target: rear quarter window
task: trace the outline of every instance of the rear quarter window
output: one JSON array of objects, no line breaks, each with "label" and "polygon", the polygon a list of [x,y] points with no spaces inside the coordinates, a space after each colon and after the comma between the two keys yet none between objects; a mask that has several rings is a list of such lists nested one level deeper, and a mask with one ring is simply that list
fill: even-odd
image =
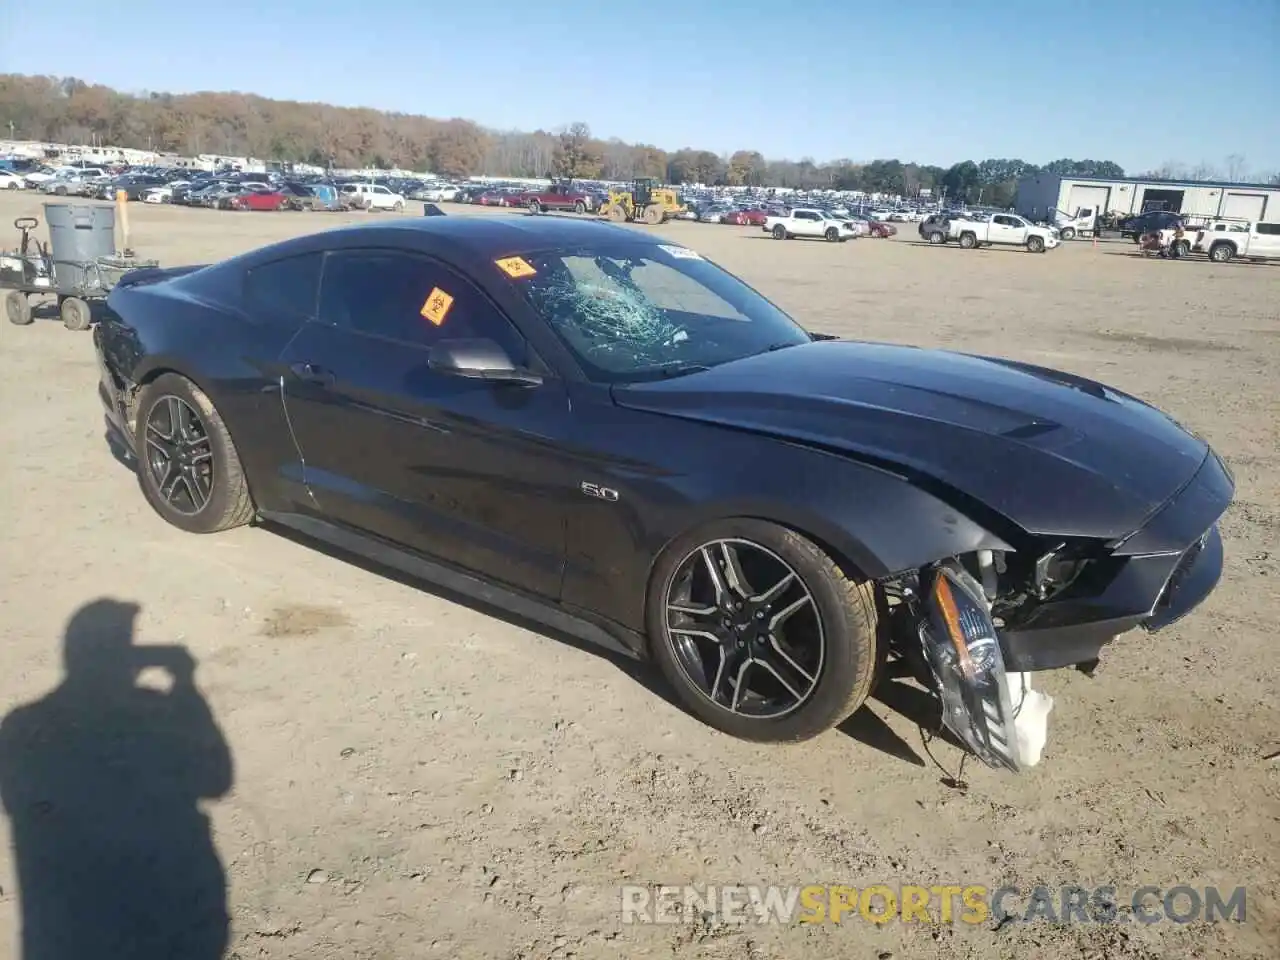
[{"label": "rear quarter window", "polygon": [[1256,224],[1256,230],[1258,234],[1280,236],[1280,222],[1264,223],[1260,222]]},{"label": "rear quarter window", "polygon": [[245,305],[254,318],[264,322],[286,325],[295,325],[315,319],[322,260],[322,254],[317,252],[298,255],[259,265],[248,271],[245,282]]}]

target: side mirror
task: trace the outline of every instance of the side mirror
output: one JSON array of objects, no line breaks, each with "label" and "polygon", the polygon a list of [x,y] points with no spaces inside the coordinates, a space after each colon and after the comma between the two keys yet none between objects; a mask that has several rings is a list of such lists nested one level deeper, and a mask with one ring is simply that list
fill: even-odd
[{"label": "side mirror", "polygon": [[517,366],[502,347],[495,341],[484,338],[450,339],[440,341],[431,348],[428,366],[434,372],[458,377],[504,383],[532,386],[542,384],[542,377]]}]

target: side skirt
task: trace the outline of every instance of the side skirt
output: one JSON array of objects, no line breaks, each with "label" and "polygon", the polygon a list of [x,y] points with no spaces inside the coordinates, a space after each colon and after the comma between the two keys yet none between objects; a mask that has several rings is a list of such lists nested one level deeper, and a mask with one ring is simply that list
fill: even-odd
[{"label": "side skirt", "polygon": [[632,659],[642,659],[647,645],[643,636],[617,623],[571,606],[549,602],[526,592],[485,581],[476,575],[436,560],[430,559],[377,538],[313,517],[295,513],[260,511],[259,516],[262,521],[279,525],[325,543],[516,616],[542,625]]}]

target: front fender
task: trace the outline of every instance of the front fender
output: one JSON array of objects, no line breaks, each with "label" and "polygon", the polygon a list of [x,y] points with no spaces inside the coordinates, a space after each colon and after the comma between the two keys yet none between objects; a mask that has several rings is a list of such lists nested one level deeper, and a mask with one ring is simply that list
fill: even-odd
[{"label": "front fender", "polygon": [[568,550],[562,599],[643,632],[645,593],[653,565],[672,541],[692,529],[715,520],[745,516],[774,522],[810,536],[867,577],[875,580],[924,566],[942,558],[982,549],[1008,551],[1013,549],[1001,534],[900,474],[836,454],[765,436],[665,417],[639,416],[615,408],[597,423],[601,447],[619,444],[617,459],[588,468],[583,479],[610,489],[617,496],[569,511]]}]

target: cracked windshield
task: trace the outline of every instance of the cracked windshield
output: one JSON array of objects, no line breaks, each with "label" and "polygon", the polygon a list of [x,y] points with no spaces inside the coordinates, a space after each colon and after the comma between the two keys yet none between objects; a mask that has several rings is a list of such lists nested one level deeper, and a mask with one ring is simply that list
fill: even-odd
[{"label": "cracked windshield", "polygon": [[559,252],[529,258],[537,273],[516,282],[542,317],[550,324],[593,380],[608,382],[632,382],[693,373],[755,354],[808,342],[810,337],[785,314],[728,273],[683,248],[658,246],[605,251]]}]

